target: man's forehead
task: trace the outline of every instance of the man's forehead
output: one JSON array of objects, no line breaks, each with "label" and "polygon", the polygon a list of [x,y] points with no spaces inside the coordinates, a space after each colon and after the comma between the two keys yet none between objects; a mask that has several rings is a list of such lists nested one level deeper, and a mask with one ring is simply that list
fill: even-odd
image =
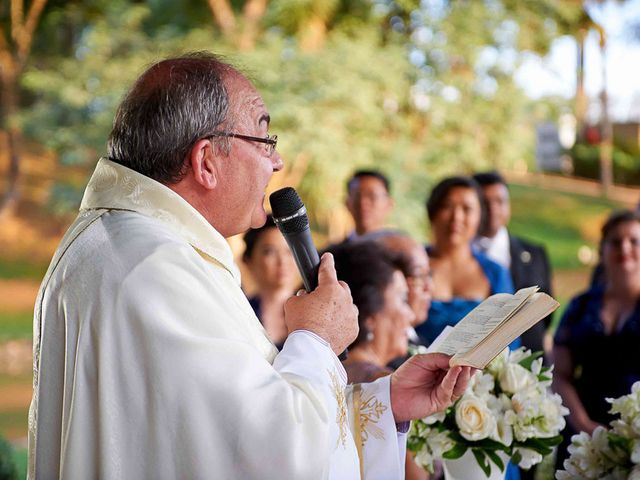
[{"label": "man's forehead", "polygon": [[265,121],[268,125],[270,118],[265,103],[261,96],[252,83],[244,76],[237,71],[229,72],[227,83],[227,87],[231,101],[233,102],[238,110],[242,110],[249,109],[251,115],[257,115],[259,122]]},{"label": "man's forehead", "polygon": [[354,193],[361,190],[382,190],[387,191],[384,182],[380,179],[374,176],[370,175],[364,175],[354,179],[350,184],[349,193]]},{"label": "man's forehead", "polygon": [[483,191],[486,193],[493,194],[497,194],[506,197],[510,196],[509,195],[509,191],[507,187],[503,184],[501,183],[494,183],[483,187]]}]

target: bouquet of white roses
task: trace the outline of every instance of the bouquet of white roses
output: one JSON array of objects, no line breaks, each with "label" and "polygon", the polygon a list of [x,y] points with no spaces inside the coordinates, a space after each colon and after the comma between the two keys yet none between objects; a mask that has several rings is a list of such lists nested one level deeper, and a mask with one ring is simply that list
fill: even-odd
[{"label": "bouquet of white roses", "polygon": [[409,433],[408,448],[415,453],[415,461],[432,473],[434,458],[455,459],[462,457],[469,448],[486,476],[490,475],[492,462],[501,470],[505,469],[504,457],[509,458],[521,467],[526,469],[540,462],[561,440],[560,432],[565,426],[564,416],[570,412],[561,404],[561,398],[549,390],[552,380],[552,367],[543,367],[540,351],[533,354],[523,347],[513,351],[506,349],[481,372],[477,372],[471,379],[463,396],[445,411],[414,422]]},{"label": "bouquet of white roses", "polygon": [[620,418],[610,422],[611,429],[607,429],[601,426],[596,428],[592,435],[582,432],[572,437],[572,442],[568,449],[570,456],[564,463],[565,470],[561,470],[556,473],[556,479],[560,480],[589,479],[606,479],[615,480],[619,479],[640,480],[640,382],[636,382],[632,387],[632,392],[617,399],[606,399],[612,406],[610,413],[619,414]]}]

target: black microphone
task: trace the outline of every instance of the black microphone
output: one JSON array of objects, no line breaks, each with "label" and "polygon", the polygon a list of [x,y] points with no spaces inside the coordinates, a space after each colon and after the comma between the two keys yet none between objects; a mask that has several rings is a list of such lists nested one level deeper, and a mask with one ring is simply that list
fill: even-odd
[{"label": "black microphone", "polygon": [[311,237],[309,222],[305,206],[296,191],[290,187],[286,187],[270,194],[270,201],[274,222],[285,238],[294,256],[295,261],[304,283],[305,290],[310,293],[318,286],[318,272],[320,259]]},{"label": "black microphone", "polygon": [[[301,275],[307,293],[312,291],[318,286],[318,274],[320,259],[312,239],[306,208],[296,191],[290,187],[286,187],[272,193],[269,198],[274,222],[283,235],[293,254],[296,264]],[[347,355],[346,350],[338,356],[340,360],[345,360]]]}]

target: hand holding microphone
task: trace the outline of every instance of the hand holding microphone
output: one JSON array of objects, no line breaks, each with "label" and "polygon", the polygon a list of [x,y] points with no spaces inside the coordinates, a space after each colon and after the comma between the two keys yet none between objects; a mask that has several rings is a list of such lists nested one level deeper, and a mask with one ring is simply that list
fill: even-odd
[{"label": "hand holding microphone", "polygon": [[289,332],[300,329],[309,330],[326,340],[337,355],[345,351],[347,346],[354,341],[358,333],[358,311],[352,300],[349,288],[345,282],[338,282],[333,259],[330,254],[324,254],[321,263],[310,235],[309,223],[304,205],[293,188],[288,187],[272,193],[270,200],[274,221],[284,236],[293,254],[308,294],[292,297],[285,305],[285,320]]}]

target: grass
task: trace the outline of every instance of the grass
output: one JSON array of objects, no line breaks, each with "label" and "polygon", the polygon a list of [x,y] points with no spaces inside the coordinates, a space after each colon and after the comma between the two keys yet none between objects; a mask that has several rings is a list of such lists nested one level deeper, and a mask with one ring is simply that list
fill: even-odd
[{"label": "grass", "polygon": [[18,471],[18,478],[26,478],[27,473],[28,455],[28,450],[25,448],[14,448],[13,455],[13,459]]},{"label": "grass", "polygon": [[28,428],[28,404],[25,408],[21,408],[3,409],[0,413],[0,425],[2,429],[0,432],[5,438],[23,438],[27,436]]},{"label": "grass", "polygon": [[611,211],[622,207],[617,203],[601,198],[543,189],[534,186],[514,185],[510,187],[512,206],[512,218],[509,229],[516,234],[546,246],[553,269],[576,269],[584,266],[578,258],[578,250],[584,245],[597,250],[600,227]]},{"label": "grass", "polygon": [[20,339],[24,339],[32,337],[33,321],[33,312],[4,312],[0,311],[0,341]]},{"label": "grass", "polygon": [[35,263],[22,259],[13,259],[0,257],[0,278],[5,279],[31,279],[40,281],[44,276],[48,267],[48,263]]}]

